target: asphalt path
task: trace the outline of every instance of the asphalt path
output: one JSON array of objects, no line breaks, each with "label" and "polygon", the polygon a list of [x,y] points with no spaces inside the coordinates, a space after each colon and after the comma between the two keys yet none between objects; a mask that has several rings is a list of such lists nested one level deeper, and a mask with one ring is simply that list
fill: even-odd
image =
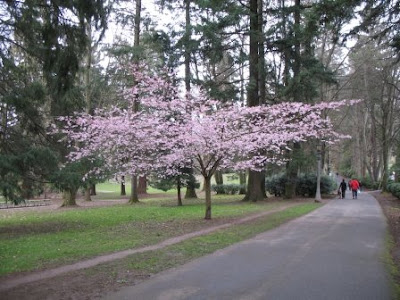
[{"label": "asphalt path", "polygon": [[386,230],[386,220],[377,201],[367,193],[361,193],[356,200],[351,199],[349,192],[346,199],[332,200],[327,204],[311,213],[272,230],[258,235],[251,239],[231,246],[177,268],[163,272],[144,282],[107,295],[104,299],[150,299],[154,300],[203,299],[276,299],[280,300],[291,299],[322,299],[363,300],[374,299],[378,300],[393,299],[388,272],[383,262]]}]

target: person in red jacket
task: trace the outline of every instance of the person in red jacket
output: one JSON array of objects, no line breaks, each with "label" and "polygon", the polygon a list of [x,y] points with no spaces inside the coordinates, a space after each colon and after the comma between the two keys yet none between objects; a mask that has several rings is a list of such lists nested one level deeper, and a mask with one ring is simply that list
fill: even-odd
[{"label": "person in red jacket", "polygon": [[360,187],[360,185],[357,179],[352,179],[350,183],[350,185],[352,192],[353,199],[357,199],[357,192]]}]

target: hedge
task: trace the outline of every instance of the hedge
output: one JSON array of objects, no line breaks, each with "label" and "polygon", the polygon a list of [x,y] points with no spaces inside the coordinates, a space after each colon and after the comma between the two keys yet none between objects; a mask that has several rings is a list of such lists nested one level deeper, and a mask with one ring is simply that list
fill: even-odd
[{"label": "hedge", "polygon": [[211,189],[218,194],[229,194],[233,195],[234,194],[238,194],[239,192],[244,186],[239,184],[216,184],[218,185],[213,185],[212,184]]},{"label": "hedge", "polygon": [[387,186],[387,190],[391,193],[396,197],[400,199],[400,183],[398,182],[389,182]]},{"label": "hedge", "polygon": [[[303,174],[298,177],[296,184],[296,195],[301,196],[310,197],[314,197],[316,193],[317,178],[315,174]],[[266,189],[269,193],[276,196],[280,196],[284,195],[285,191],[285,186],[287,179],[285,174],[280,174],[282,175],[277,175],[266,178],[266,184],[265,182]],[[321,190],[321,194],[328,194],[337,189],[337,184],[330,176],[322,175],[321,178],[321,184],[320,186]]]}]

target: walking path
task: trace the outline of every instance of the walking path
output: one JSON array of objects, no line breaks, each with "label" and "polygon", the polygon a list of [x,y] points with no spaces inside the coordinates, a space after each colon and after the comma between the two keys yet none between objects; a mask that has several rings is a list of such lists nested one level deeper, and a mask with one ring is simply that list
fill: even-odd
[{"label": "walking path", "polygon": [[30,274],[0,281],[0,292],[6,290],[16,287],[20,285],[54,277],[65,273],[92,267],[97,265],[126,257],[133,254],[156,250],[181,242],[187,239],[203,235],[222,229],[229,227],[235,224],[240,224],[277,212],[296,205],[295,203],[286,205],[264,212],[252,215],[220,225],[189,233],[184,235],[171,238],[157,244],[140,248],[126,250],[96,257],[82,261],[76,263],[42,271],[34,272]]},{"label": "walking path", "polygon": [[330,201],[327,205],[309,214],[270,231],[261,234],[252,239],[234,245],[207,256],[198,259],[178,268],[164,272],[149,280],[135,286],[125,288],[118,292],[107,295],[104,299],[160,299],[164,300],[175,299],[277,299],[281,300],[290,299],[316,299],[383,300],[392,298],[389,276],[383,262],[384,248],[384,239],[386,232],[386,222],[379,205],[373,197],[366,193],[361,193],[357,200],[347,199]]}]

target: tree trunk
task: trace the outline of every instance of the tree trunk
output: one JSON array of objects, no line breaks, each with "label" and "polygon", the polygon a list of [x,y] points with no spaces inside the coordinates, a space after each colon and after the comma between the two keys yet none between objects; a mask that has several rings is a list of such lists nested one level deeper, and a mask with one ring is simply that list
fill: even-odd
[{"label": "tree trunk", "polygon": [[[141,13],[141,0],[135,0],[136,4],[135,8],[134,25],[134,47],[136,48],[139,46],[140,42],[140,35]],[[139,202],[138,193],[138,178],[136,175],[132,175],[131,178],[131,193],[129,201],[130,204],[137,203]],[[133,107],[134,112],[138,112],[139,110],[139,99],[136,97],[134,101],[134,109]],[[140,60],[139,55],[134,56],[134,61],[137,62]]]},{"label": "tree trunk", "polygon": [[178,176],[177,181],[177,194],[178,206],[183,206],[181,195],[181,180]]},{"label": "tree trunk", "polygon": [[33,196],[32,188],[32,184],[31,180],[24,178],[22,182],[21,190],[22,194],[22,196],[25,200],[27,199],[31,199]]},{"label": "tree trunk", "polygon": [[92,201],[91,196],[91,190],[90,186],[85,188],[85,193],[84,197],[85,201]]},{"label": "tree trunk", "polygon": [[[191,87],[191,74],[190,70],[191,52],[190,42],[191,40],[191,23],[190,8],[191,0],[184,0],[185,8],[185,25],[184,48],[184,54],[185,76],[185,87],[186,93],[190,93]],[[191,168],[188,173],[190,178],[186,188],[185,199],[190,199],[197,198],[195,187],[195,179],[193,175],[193,169]]]},{"label": "tree trunk", "polygon": [[249,176],[248,180],[247,191],[245,198],[241,201],[248,201],[255,202],[261,200],[263,200],[265,195],[264,194],[265,188],[263,189],[261,184],[265,178],[265,176],[264,172],[249,171],[252,173],[252,176]]},{"label": "tree trunk", "polygon": [[126,196],[126,189],[125,180],[125,176],[121,176],[121,180],[120,191],[121,189],[120,194],[122,196]]},{"label": "tree trunk", "polygon": [[138,193],[138,179],[136,175],[132,175],[131,178],[131,193],[129,201],[130,204],[134,203],[138,203],[139,202]]},{"label": "tree trunk", "polygon": [[239,194],[244,195],[246,194],[246,173],[247,172],[243,171],[239,173],[239,180],[241,187],[239,193]]},{"label": "tree trunk", "polygon": [[216,184],[220,185],[224,184],[223,180],[223,176],[222,172],[223,171],[217,170],[214,175],[214,176],[216,183]]},{"label": "tree trunk", "polygon": [[[88,41],[87,44],[86,59],[84,71],[84,88],[85,92],[86,112],[87,114],[91,114],[92,110],[91,89],[91,77],[92,55],[92,35],[91,18],[86,20],[85,28]],[[84,197],[85,201],[92,201],[91,196],[91,191],[90,186],[85,188],[85,192]]]},{"label": "tree trunk", "polygon": [[386,134],[386,128],[383,128],[383,132],[382,143],[383,141],[382,150],[383,169],[382,180],[382,192],[386,192],[387,190],[387,185],[389,177],[389,158],[390,148],[388,138]]},{"label": "tree trunk", "polygon": [[[249,107],[257,106],[260,104],[259,91],[259,47],[259,43],[258,2],[257,0],[250,0],[250,39],[249,43],[250,47],[249,72],[249,82],[247,90],[248,97],[247,98],[247,103]],[[261,189],[262,181],[263,176],[260,176],[260,172],[249,170],[247,193],[243,201],[255,201],[264,199],[264,195]]]},{"label": "tree trunk", "polygon": [[139,195],[143,194],[147,194],[147,180],[146,176],[141,176],[139,177],[138,188],[138,193]]},{"label": "tree trunk", "polygon": [[[398,142],[397,145],[397,150],[395,158],[395,165],[397,166],[397,170],[398,170],[400,169],[400,142]],[[396,182],[400,182],[400,172],[398,171],[396,173],[395,171],[395,176],[394,181]]]},{"label": "tree trunk", "polygon": [[63,207],[72,206],[76,206],[76,197],[77,189],[73,188],[66,190],[63,191],[63,202],[61,206]]},{"label": "tree trunk", "polygon": [[300,53],[301,45],[300,41],[301,37],[300,11],[301,9],[300,4],[301,0],[295,0],[294,17],[294,51],[293,74],[294,87],[292,90],[292,97],[293,101],[305,101],[303,93],[298,94],[298,90],[297,90],[300,86],[300,82],[301,60],[301,51]]},{"label": "tree trunk", "polygon": [[295,143],[293,146],[293,150],[290,154],[291,156],[291,160],[287,163],[286,168],[287,181],[285,185],[285,193],[284,197],[287,199],[291,199],[295,197],[296,189],[296,185],[298,174],[298,162],[296,158],[298,156],[297,154],[301,149],[301,147],[299,143]]},{"label": "tree trunk", "polygon": [[91,196],[96,195],[97,195],[96,190],[96,184],[91,184],[90,187],[90,195],[93,195]]},{"label": "tree trunk", "polygon": [[191,0],[184,0],[185,4],[185,30],[184,43],[185,41],[184,50],[184,54],[185,76],[185,88],[186,92],[189,92],[191,87],[190,86],[190,61],[191,51],[190,47],[191,33],[191,29],[190,8],[190,4]]},{"label": "tree trunk", "polygon": [[85,27],[86,31],[86,34],[88,39],[86,55],[86,65],[84,71],[85,96],[86,108],[86,113],[91,114],[92,110],[91,91],[91,76],[92,54],[92,34],[91,19],[87,20],[86,21]]},{"label": "tree trunk", "polygon": [[259,61],[259,96],[259,103],[261,104],[265,104],[266,98],[266,83],[265,60],[264,37],[263,28],[264,24],[263,23],[263,2],[262,0],[258,0],[258,39],[259,55],[258,53]]},{"label": "tree trunk", "polygon": [[204,178],[205,196],[206,207],[205,218],[207,220],[211,219],[211,177],[207,177],[209,176],[205,177]]},{"label": "tree trunk", "polygon": [[189,173],[189,179],[187,183],[187,186],[185,195],[185,199],[196,199],[198,198],[196,192],[195,187],[196,189],[196,179],[193,174],[193,170],[194,169],[190,168]]},{"label": "tree trunk", "polygon": [[141,0],[135,0],[136,4],[135,10],[134,25],[134,46],[139,46],[140,36],[140,30],[141,12]]}]

